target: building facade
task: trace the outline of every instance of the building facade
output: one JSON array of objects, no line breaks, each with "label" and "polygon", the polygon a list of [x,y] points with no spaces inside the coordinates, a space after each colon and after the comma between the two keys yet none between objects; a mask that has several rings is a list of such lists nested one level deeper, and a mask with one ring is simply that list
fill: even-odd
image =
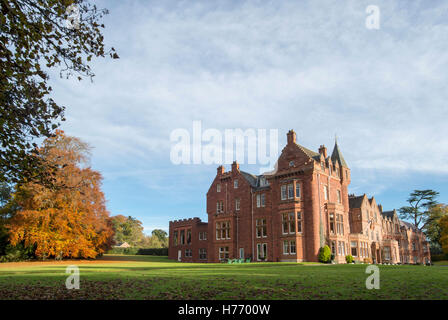
[{"label": "building facade", "polygon": [[297,144],[295,131],[290,130],[287,135],[287,144],[283,149],[273,172],[257,176],[240,170],[238,163],[234,162],[227,173],[223,166],[218,167],[216,175],[207,193],[207,204],[208,224],[197,218],[172,221],[169,226],[169,257],[178,261],[195,262],[218,262],[228,259],[240,258],[255,261],[288,261],[292,262],[317,261],[319,249],[326,244],[330,247],[337,263],[345,263],[345,256],[351,254],[357,261],[379,263],[424,263],[430,260],[428,244],[423,233],[416,230],[409,224],[399,220],[395,211],[384,212],[373,197],[369,199],[364,195],[359,197],[347,194],[351,178],[350,171],[336,142],[331,156],[327,154],[327,148],[322,145],[317,153]]}]

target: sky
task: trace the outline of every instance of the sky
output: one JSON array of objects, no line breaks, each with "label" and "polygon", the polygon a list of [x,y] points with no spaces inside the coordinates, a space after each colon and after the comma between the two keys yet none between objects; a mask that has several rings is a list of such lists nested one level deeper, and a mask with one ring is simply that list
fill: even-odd
[{"label": "sky", "polygon": [[[206,221],[206,193],[216,174],[217,164],[172,164],[170,153],[175,143],[169,139],[174,130],[183,129],[192,134],[194,121],[200,121],[203,130],[214,129],[223,133],[227,129],[274,129],[278,131],[278,153],[286,143],[286,133],[291,129],[296,130],[298,143],[315,151],[324,143],[332,152],[335,136],[353,175],[349,193],[373,195],[386,211],[404,206],[410,192],[416,189],[433,189],[440,192],[439,201],[448,204],[448,107],[448,1],[319,1],[191,1],[99,0],[96,5],[110,9],[105,19],[105,45],[116,49],[121,59],[93,59],[91,65],[95,75],[94,82],[60,79],[55,72],[52,78],[53,98],[66,108],[66,120],[61,127],[67,134],[79,137],[93,147],[91,165],[104,176],[103,189],[111,215],[133,216],[142,221],[147,233],[156,228],[167,229],[169,220],[198,217]],[[372,14],[365,9],[372,4],[379,8],[379,29],[367,29],[365,20]],[[240,164],[242,170],[258,174],[261,164]]]}]

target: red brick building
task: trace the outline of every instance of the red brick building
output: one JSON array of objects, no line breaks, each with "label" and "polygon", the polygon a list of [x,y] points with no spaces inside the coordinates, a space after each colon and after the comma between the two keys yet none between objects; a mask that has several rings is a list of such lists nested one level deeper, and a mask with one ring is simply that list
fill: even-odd
[{"label": "red brick building", "polygon": [[329,245],[338,263],[344,263],[346,255],[351,254],[355,260],[389,263],[423,263],[430,259],[428,245],[423,234],[413,229],[411,225],[399,220],[395,211],[383,212],[381,206],[377,205],[374,198],[369,199],[365,196],[357,197],[348,194],[348,186],[351,178],[349,169],[336,142],[330,157],[326,148],[322,145],[316,153],[296,143],[296,133],[292,130],[287,133],[287,144],[283,149],[273,172],[257,176],[240,170],[238,163],[234,162],[231,167],[231,171],[226,172],[223,166],[218,167],[216,176],[207,193],[207,204],[208,224],[197,218],[169,222],[169,257],[180,261],[193,262],[217,262],[230,258],[249,258],[253,261],[318,261],[318,249],[325,245]]}]

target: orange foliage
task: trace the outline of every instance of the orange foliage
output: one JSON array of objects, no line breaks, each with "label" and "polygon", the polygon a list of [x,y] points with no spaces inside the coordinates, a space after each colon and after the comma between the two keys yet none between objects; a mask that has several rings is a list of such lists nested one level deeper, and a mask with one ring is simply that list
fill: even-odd
[{"label": "orange foliage", "polygon": [[443,252],[446,254],[448,254],[448,216],[443,216],[440,220],[439,225],[440,223],[441,231],[441,237],[440,241],[442,246]]},{"label": "orange foliage", "polygon": [[29,182],[25,182],[18,187],[14,196],[15,200],[22,209],[17,212],[7,226],[10,232],[10,241],[14,245],[24,240],[26,246],[35,245],[37,257],[95,258],[110,248],[113,236],[113,230],[105,204],[105,197],[101,190],[102,177],[99,173],[81,165],[86,163],[88,159],[88,146],[77,138],[67,136],[61,131],[57,131],[56,136],[45,140],[38,153],[44,160],[57,169],[51,173],[54,183],[53,188]]}]

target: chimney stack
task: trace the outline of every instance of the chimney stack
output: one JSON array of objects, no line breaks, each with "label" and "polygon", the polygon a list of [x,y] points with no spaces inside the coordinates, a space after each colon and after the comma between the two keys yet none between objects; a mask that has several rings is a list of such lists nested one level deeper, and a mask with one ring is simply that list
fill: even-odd
[{"label": "chimney stack", "polygon": [[325,159],[327,158],[327,148],[323,145],[321,145],[319,149],[319,153],[322,154]]},{"label": "chimney stack", "polygon": [[218,167],[217,170],[217,174],[218,176],[224,174],[225,170],[224,165],[223,167],[222,165]]},{"label": "chimney stack", "polygon": [[287,143],[289,144],[296,143],[296,133],[291,129],[287,134]]},{"label": "chimney stack", "polygon": [[239,170],[239,163],[238,165],[237,161],[234,161],[232,164],[232,172],[240,171]]}]

